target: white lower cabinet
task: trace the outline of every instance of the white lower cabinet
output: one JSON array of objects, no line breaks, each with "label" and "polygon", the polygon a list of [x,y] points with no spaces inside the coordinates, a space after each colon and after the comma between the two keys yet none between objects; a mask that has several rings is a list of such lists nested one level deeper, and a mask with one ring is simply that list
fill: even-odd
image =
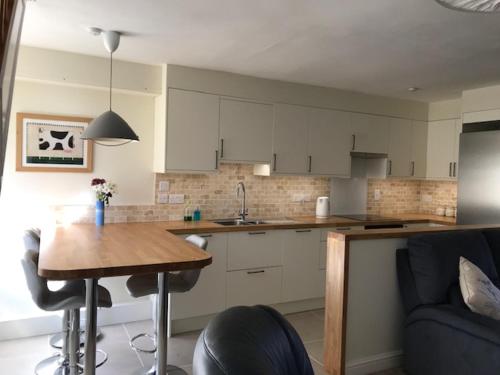
[{"label": "white lower cabinet", "polygon": [[271,268],[252,269],[227,272],[227,307],[242,305],[251,305],[262,304],[267,305],[274,304],[280,301],[282,276],[282,267],[269,267]]},{"label": "white lower cabinet", "polygon": [[282,239],[283,231],[277,230],[269,230],[265,231],[255,230],[257,231],[230,233],[228,235],[228,253],[227,270],[230,271],[263,267],[282,266]]},{"label": "white lower cabinet", "polygon": [[172,306],[172,319],[180,319],[206,315],[217,313],[224,310],[226,306],[226,274],[227,252],[227,233],[219,233],[217,234],[201,234],[201,236],[207,239],[208,243],[207,251],[212,255],[212,264],[202,269],[197,284],[189,292],[183,293],[175,293],[171,294]]},{"label": "white lower cabinet", "polygon": [[319,253],[320,233],[320,229],[285,230],[283,262],[283,279],[282,302],[288,302],[321,297],[321,291],[319,287],[320,270],[319,267]]}]

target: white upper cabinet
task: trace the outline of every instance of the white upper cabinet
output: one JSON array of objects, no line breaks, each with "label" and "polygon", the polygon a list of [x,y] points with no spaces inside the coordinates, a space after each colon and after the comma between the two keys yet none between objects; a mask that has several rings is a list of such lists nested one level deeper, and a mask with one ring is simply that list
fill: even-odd
[{"label": "white upper cabinet", "polygon": [[412,172],[411,155],[412,157],[412,124],[410,120],[392,118],[390,121],[389,142],[388,163],[387,175],[391,177],[407,177],[411,176]]},{"label": "white upper cabinet", "polygon": [[428,130],[428,126],[427,122],[423,121],[412,121],[412,146],[411,169],[411,176],[415,178],[425,178],[426,174],[427,162],[427,150]]},{"label": "white upper cabinet", "polygon": [[461,119],[456,119],[455,122],[455,139],[454,156],[453,177],[457,179],[458,173],[459,149],[460,143],[460,135],[462,132],[463,128],[463,124]]},{"label": "white upper cabinet", "polygon": [[458,156],[458,135],[461,131],[461,121],[452,119],[450,120],[445,120],[429,122],[428,129],[427,169],[427,178],[452,179],[456,177]]},{"label": "white upper cabinet", "polygon": [[389,136],[389,119],[385,117],[365,114],[351,113],[351,122],[353,139],[352,144],[352,151],[371,153],[378,153],[387,154],[388,152]]},{"label": "white upper cabinet", "polygon": [[202,172],[213,171],[217,170],[217,159],[219,132],[219,97],[215,95],[172,89],[168,91],[166,158],[166,169],[173,171],[197,171]]},{"label": "white upper cabinet", "polygon": [[350,113],[323,109],[316,109],[312,108],[310,111],[309,124],[308,149],[309,157],[309,170],[311,174],[326,175],[349,176],[350,172],[351,159],[350,154],[352,138],[352,133],[350,123]]},{"label": "white upper cabinet", "polygon": [[220,161],[245,162],[270,163],[272,157],[272,137],[274,113],[273,109],[273,105],[222,98],[220,102]]},{"label": "white upper cabinet", "polygon": [[308,130],[309,108],[300,106],[279,104],[275,106],[275,120],[273,138],[273,158],[271,168],[273,172],[287,174],[308,174],[309,169],[308,146]]}]

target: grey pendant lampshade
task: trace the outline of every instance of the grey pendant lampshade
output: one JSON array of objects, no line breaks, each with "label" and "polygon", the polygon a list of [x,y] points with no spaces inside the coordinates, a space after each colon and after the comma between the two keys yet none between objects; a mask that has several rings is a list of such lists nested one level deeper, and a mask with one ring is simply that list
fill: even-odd
[{"label": "grey pendant lampshade", "polygon": [[122,143],[128,141],[139,141],[139,138],[136,134],[123,118],[110,109],[99,116],[92,121],[83,133],[81,137],[82,139],[93,140],[112,143]]},{"label": "grey pendant lampshade", "polygon": [[102,34],[105,47],[110,54],[109,97],[109,110],[99,116],[92,121],[82,134],[80,138],[86,140],[91,140],[98,144],[106,146],[119,146],[134,141],[139,141],[139,138],[136,134],[124,119],[112,110],[112,91],[113,69],[113,53],[118,48],[120,40],[120,33],[115,31],[104,31],[93,27],[93,33],[97,33]]},{"label": "grey pendant lampshade", "polygon": [[440,4],[448,8],[462,11],[475,12],[496,12],[500,11],[500,0],[435,0]]}]

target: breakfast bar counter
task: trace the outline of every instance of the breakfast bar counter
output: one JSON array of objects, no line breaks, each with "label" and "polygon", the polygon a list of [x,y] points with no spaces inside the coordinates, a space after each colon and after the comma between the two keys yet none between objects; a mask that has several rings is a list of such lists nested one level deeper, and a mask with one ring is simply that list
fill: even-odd
[{"label": "breakfast bar counter", "polygon": [[168,272],[174,271],[203,268],[213,262],[210,254],[166,231],[160,223],[125,223],[123,224],[108,224],[104,226],[96,226],[92,224],[79,224],[42,229],[41,245],[38,273],[49,280],[58,280],[85,279],[86,289],[86,325],[85,364],[84,371],[85,375],[95,375],[97,303],[98,279],[102,277],[154,273],[158,273],[158,301],[156,375],[163,375],[167,374],[167,330],[168,308]]}]

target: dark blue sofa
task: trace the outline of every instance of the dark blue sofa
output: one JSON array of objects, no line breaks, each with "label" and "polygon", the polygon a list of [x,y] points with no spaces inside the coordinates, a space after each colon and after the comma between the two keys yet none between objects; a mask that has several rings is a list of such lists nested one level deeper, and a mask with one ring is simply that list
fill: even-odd
[{"label": "dark blue sofa", "polygon": [[404,368],[408,375],[500,375],[500,322],[473,312],[464,304],[458,281],[459,273],[458,265],[460,256],[464,256],[479,267],[495,284],[499,287],[500,263],[500,229],[444,232],[417,235],[409,238],[407,249],[397,250],[397,268],[401,294],[406,314],[404,333]]}]

